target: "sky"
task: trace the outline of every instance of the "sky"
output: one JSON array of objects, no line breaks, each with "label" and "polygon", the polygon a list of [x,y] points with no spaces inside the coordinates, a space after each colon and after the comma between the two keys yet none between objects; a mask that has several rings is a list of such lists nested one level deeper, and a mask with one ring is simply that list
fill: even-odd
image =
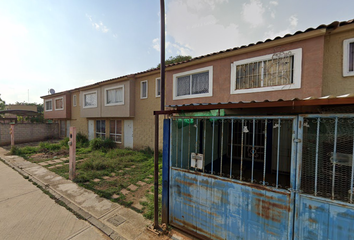
[{"label": "sky", "polygon": [[[157,66],[160,62],[160,0],[60,0],[0,0],[0,98],[8,104],[19,102],[44,103],[40,96],[48,95],[49,89],[53,89],[57,92],[68,90],[113,78],[143,71]],[[165,0],[166,38],[166,58],[178,55],[188,55],[195,57],[281,36],[316,27],[322,24],[329,24],[334,21],[346,21],[354,18],[354,1],[342,0],[198,0]]]}]

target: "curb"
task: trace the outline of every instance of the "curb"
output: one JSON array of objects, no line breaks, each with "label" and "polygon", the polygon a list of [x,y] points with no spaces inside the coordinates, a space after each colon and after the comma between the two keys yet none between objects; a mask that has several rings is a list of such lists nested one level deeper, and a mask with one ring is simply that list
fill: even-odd
[{"label": "curb", "polygon": [[[15,170],[23,176],[26,177],[38,185],[43,189],[47,191],[57,200],[65,204],[68,209],[75,213],[79,215],[85,220],[97,228],[104,233],[109,237],[114,240],[128,240],[122,236],[114,230],[86,211],[78,206],[67,198],[56,191],[48,184],[43,183],[43,182],[34,176],[27,172],[21,168],[4,159],[0,157],[1,160],[13,169]],[[36,165],[41,166],[39,165],[35,163]]]}]

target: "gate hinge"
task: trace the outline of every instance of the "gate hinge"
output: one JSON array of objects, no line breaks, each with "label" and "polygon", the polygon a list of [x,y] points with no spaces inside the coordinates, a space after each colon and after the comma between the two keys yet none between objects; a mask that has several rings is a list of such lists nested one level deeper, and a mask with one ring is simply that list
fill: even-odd
[{"label": "gate hinge", "polygon": [[293,141],[296,143],[301,143],[301,139],[297,138],[296,137]]}]

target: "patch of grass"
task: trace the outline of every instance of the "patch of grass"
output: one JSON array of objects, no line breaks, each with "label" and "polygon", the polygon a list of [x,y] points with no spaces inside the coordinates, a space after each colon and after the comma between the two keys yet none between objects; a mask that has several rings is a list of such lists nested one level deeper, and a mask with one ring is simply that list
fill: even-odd
[{"label": "patch of grass", "polygon": [[[136,151],[129,149],[110,148],[110,144],[107,139],[106,146],[103,139],[95,139],[90,142],[90,147],[79,148],[80,144],[77,144],[76,156],[77,160],[81,159],[85,159],[83,162],[77,163],[76,168],[77,177],[74,181],[80,186],[90,190],[103,197],[127,207],[133,208],[131,198],[120,193],[122,189],[126,188],[131,184],[137,185],[140,188],[137,182],[149,178],[149,185],[154,181],[147,176],[154,175],[154,151],[150,148],[146,148],[140,151]],[[59,143],[55,144],[46,143],[42,143],[37,147],[30,147],[14,149],[14,153],[19,153],[15,155],[29,156],[35,153],[46,153],[50,152],[55,155],[66,147],[66,138]],[[154,208],[153,195],[147,193],[147,201],[142,203],[144,207],[142,212],[145,217],[151,219],[154,217]],[[68,179],[69,175],[69,165],[50,169],[48,169],[65,178]],[[159,161],[160,174],[159,183],[159,193],[162,193],[162,157]],[[110,198],[115,194],[120,196],[115,199]],[[93,182],[96,178],[102,180],[99,182]],[[103,176],[109,176],[109,179],[104,179]],[[141,210],[133,209],[137,211],[141,213]],[[162,205],[160,200],[159,205]],[[153,186],[151,191],[153,193]]]}]

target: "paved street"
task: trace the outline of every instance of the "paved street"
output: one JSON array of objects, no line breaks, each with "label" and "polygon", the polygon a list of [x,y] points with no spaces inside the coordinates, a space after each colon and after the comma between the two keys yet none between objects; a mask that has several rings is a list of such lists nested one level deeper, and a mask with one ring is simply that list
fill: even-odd
[{"label": "paved street", "polygon": [[84,220],[80,220],[73,214],[63,207],[57,204],[48,196],[26,179],[23,178],[19,173],[0,161],[0,239],[6,239],[10,240],[21,239],[31,240],[48,239],[83,239],[87,240],[110,239],[97,229]]}]

